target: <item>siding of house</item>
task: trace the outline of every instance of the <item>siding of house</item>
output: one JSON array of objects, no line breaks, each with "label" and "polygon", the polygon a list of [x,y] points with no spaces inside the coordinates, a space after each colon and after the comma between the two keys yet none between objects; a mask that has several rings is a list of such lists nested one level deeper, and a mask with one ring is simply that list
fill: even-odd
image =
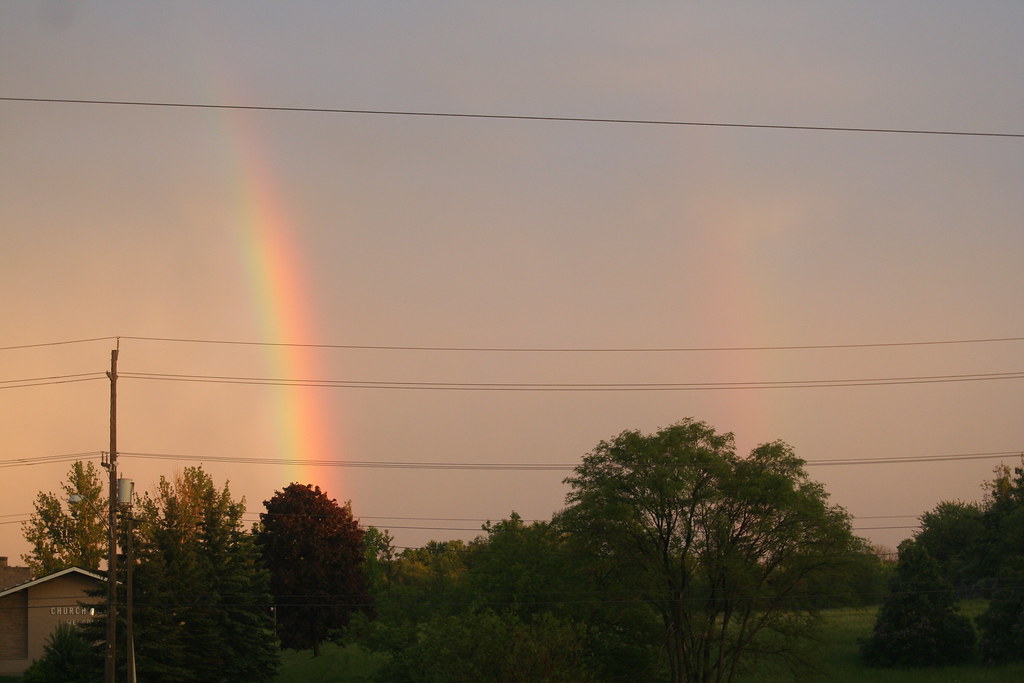
[{"label": "siding of house", "polygon": [[98,600],[88,597],[86,590],[104,585],[103,578],[76,570],[71,570],[24,584],[22,588],[14,587],[7,589],[7,594],[0,597],[0,675],[20,675],[34,660],[43,656],[46,639],[61,622],[76,623],[93,619],[89,606],[82,607],[82,602],[94,602]]},{"label": "siding of house", "polygon": [[5,670],[4,663],[10,660],[23,660],[27,658],[28,646],[28,628],[27,591],[23,591],[0,598],[0,671]]}]

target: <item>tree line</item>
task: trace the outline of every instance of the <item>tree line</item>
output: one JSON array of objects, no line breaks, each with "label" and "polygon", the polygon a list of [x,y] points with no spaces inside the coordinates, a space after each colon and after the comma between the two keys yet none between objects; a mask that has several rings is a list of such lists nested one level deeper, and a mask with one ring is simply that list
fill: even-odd
[{"label": "tree line", "polygon": [[[388,531],[359,525],[350,504],[340,504],[314,485],[291,483],[265,501],[259,522],[247,530],[241,519],[246,506],[199,467],[188,468],[141,497],[136,505],[134,608],[136,667],[142,680],[272,681],[279,664],[280,647],[314,651],[330,640],[381,654],[377,678],[386,681],[548,680],[553,681],[617,680],[728,681],[768,659],[784,662],[798,672],[814,665],[814,634],[822,607],[875,603],[884,596],[888,569],[863,539],[855,537],[848,512],[829,502],[824,486],[812,480],[791,447],[780,441],[760,445],[744,457],[736,454],[733,435],[688,418],[650,434],[629,430],[597,445],[567,479],[566,505],[548,522],[526,523],[516,514],[484,526],[474,541],[436,541],[398,551]],[[72,565],[98,569],[106,542],[99,479],[92,463],[74,463],[63,492],[80,492],[87,500],[71,506],[53,493],[40,493],[24,533],[33,548],[24,560],[39,574]],[[102,669],[102,648],[85,647],[88,656],[70,658],[89,681]],[[78,634],[88,647],[104,640],[104,610]],[[46,680],[45,661],[26,680]]]},{"label": "tree line", "polygon": [[[899,561],[870,638],[863,645],[863,655],[870,663],[880,666],[910,666],[952,664],[979,660],[994,663],[1024,659],[1024,467],[1011,468],[1003,463],[996,468],[994,478],[984,483],[984,498],[978,502],[945,501],[921,516],[921,529],[899,547]],[[973,621],[959,611],[959,599],[976,598],[987,600],[987,609]]]}]

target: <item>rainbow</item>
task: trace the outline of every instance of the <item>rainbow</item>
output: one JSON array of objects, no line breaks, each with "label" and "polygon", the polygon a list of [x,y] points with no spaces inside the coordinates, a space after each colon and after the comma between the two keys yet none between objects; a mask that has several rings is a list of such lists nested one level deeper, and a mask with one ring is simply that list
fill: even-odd
[{"label": "rainbow", "polygon": [[[319,377],[315,355],[310,349],[287,344],[311,344],[319,338],[309,291],[306,285],[301,251],[294,239],[297,230],[255,127],[245,112],[231,111],[229,115],[229,138],[236,147],[232,155],[239,165],[235,204],[237,208],[237,224],[248,278],[255,295],[261,338],[279,344],[268,347],[273,376],[292,379],[306,379]],[[337,459],[333,429],[325,410],[327,402],[320,389],[312,387],[276,386],[275,456],[295,461],[287,470],[287,482],[317,483],[330,492],[340,488],[337,482],[314,481],[314,468],[300,463],[305,460]]]}]

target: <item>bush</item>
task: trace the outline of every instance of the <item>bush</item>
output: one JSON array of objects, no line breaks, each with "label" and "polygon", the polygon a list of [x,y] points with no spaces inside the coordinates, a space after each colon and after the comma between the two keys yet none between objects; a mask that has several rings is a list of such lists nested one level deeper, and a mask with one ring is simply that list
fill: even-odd
[{"label": "bush", "polygon": [[75,626],[62,622],[48,638],[44,648],[44,655],[41,659],[34,661],[24,673],[21,683],[88,683],[95,679],[95,672],[92,667],[93,657],[89,643],[83,638]]}]

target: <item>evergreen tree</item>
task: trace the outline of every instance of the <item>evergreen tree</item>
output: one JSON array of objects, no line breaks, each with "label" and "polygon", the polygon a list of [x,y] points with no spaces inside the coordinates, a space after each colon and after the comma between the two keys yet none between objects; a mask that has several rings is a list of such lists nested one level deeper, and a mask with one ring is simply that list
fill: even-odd
[{"label": "evergreen tree", "polygon": [[970,620],[958,612],[957,600],[951,584],[942,576],[939,565],[921,544],[912,539],[900,544],[898,564],[890,584],[890,591],[879,610],[872,636],[862,645],[862,654],[868,663],[875,666],[920,666],[954,664],[968,661],[974,657],[977,638]]},{"label": "evergreen tree", "polygon": [[[140,681],[273,681],[280,658],[270,610],[269,574],[262,566],[252,535],[243,528],[244,501],[233,501],[227,485],[217,491],[210,476],[199,467],[190,467],[170,482],[162,476],[156,494],[144,496],[137,509],[136,564],[134,572],[134,612],[136,667]],[[123,623],[125,611],[123,590],[120,595],[119,617]],[[122,667],[127,644],[117,645]],[[119,637],[124,638],[124,624],[119,625]]]},{"label": "evergreen tree", "polygon": [[1020,659],[1024,654],[1024,567],[1019,564],[1015,567],[1005,567],[996,578],[988,609],[976,619],[981,632],[981,653],[986,661],[999,662]]}]

